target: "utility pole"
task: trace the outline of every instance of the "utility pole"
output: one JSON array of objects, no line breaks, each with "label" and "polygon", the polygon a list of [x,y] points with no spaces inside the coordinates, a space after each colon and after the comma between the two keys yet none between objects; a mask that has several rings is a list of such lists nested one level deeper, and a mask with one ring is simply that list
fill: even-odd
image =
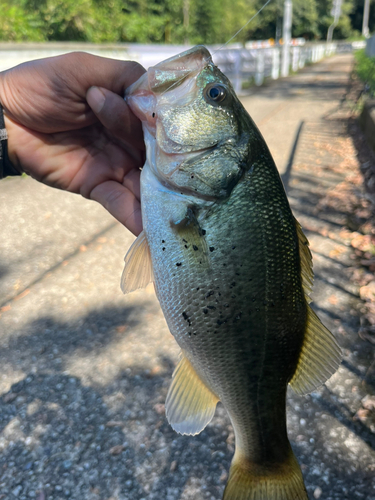
[{"label": "utility pole", "polygon": [[291,39],[292,17],[292,0],[285,0],[284,5],[283,33],[282,63],[281,68],[281,76],[284,77],[288,76],[289,72],[290,58],[290,45]]},{"label": "utility pole", "polygon": [[342,0],[333,0],[333,5],[331,10],[331,14],[334,18],[334,19],[333,23],[329,26],[327,34],[327,43],[328,43],[332,42],[333,32],[334,29],[337,25],[338,24],[341,13]]},{"label": "utility pole", "polygon": [[365,0],[364,5],[363,18],[362,31],[362,35],[366,37],[367,39],[369,36],[369,25],[368,27],[369,20],[370,0]]}]

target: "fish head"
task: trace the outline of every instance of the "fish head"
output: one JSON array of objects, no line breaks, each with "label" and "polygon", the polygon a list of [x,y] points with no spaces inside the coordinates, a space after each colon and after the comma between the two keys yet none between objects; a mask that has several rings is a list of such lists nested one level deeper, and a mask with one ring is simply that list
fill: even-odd
[{"label": "fish head", "polygon": [[249,133],[253,130],[246,125],[250,118],[239,101],[228,78],[213,64],[209,51],[204,46],[197,46],[152,67],[136,82],[127,90],[126,99],[132,110],[142,121],[144,130],[148,161],[155,174],[164,184],[173,189],[207,199],[227,197],[242,174],[248,152]]}]

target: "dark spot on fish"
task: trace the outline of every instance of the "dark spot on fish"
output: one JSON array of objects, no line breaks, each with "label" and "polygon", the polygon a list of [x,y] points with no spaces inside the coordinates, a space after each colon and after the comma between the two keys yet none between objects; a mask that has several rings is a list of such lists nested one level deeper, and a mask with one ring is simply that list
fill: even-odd
[{"label": "dark spot on fish", "polygon": [[207,314],[208,313],[208,309],[204,308],[203,311],[204,314]]},{"label": "dark spot on fish", "polygon": [[223,305],[225,308],[229,307],[229,304],[228,303],[224,303]]},{"label": "dark spot on fish", "polygon": [[226,263],[223,263],[223,267],[226,267]]},{"label": "dark spot on fish", "polygon": [[175,266],[179,266],[178,267],[182,265],[182,263],[180,262],[175,264],[177,265]]},{"label": "dark spot on fish", "polygon": [[182,314],[183,317],[185,321],[187,321],[189,326],[191,326],[191,322],[186,312],[184,311]]},{"label": "dark spot on fish", "polygon": [[209,305],[211,306],[207,306],[208,309],[214,310],[217,308],[214,306]]},{"label": "dark spot on fish", "polygon": [[198,251],[198,247],[195,245],[193,245],[193,249],[194,251]]},{"label": "dark spot on fish", "polygon": [[232,250],[234,250],[236,247],[237,246],[232,246]]},{"label": "dark spot on fish", "polygon": [[182,240],[184,243],[188,243],[186,239],[183,238]]},{"label": "dark spot on fish", "polygon": [[153,112],[152,115],[153,119],[155,116],[155,112]]},{"label": "dark spot on fish", "polygon": [[235,273],[235,275],[240,276],[240,273]]},{"label": "dark spot on fish", "polygon": [[209,247],[210,252],[212,252],[216,249],[214,247]]},{"label": "dark spot on fish", "polygon": [[198,286],[196,290],[199,291],[200,289]]},{"label": "dark spot on fish", "polygon": [[212,333],[216,334],[218,332],[216,330]]},{"label": "dark spot on fish", "polygon": [[201,234],[204,236],[206,234],[206,230],[205,229],[201,229]]},{"label": "dark spot on fish", "polygon": [[212,291],[207,292],[206,296],[205,297],[207,298],[213,295],[214,293],[214,291],[210,290]]},{"label": "dark spot on fish", "polygon": [[191,175],[191,179],[194,179],[194,175]]},{"label": "dark spot on fish", "polygon": [[240,313],[236,315],[234,321],[235,323],[240,320],[241,316],[242,316],[242,312],[240,312]]},{"label": "dark spot on fish", "polygon": [[161,240],[162,243],[165,243],[165,240]]},{"label": "dark spot on fish", "polygon": [[226,320],[219,320],[221,319],[217,320],[217,325],[220,326],[221,326],[221,325],[226,323]]},{"label": "dark spot on fish", "polygon": [[254,278],[249,278],[248,280],[250,283],[253,279]]},{"label": "dark spot on fish", "polygon": [[188,335],[191,336],[191,332],[188,332]]},{"label": "dark spot on fish", "polygon": [[163,247],[162,250],[165,251],[165,247]]},{"label": "dark spot on fish", "polygon": [[232,282],[230,286],[231,289],[233,287],[236,286],[236,282]]},{"label": "dark spot on fish", "polygon": [[184,247],[187,248],[188,248],[188,245],[185,244]]},{"label": "dark spot on fish", "polygon": [[231,298],[235,299],[236,297],[237,296],[233,294],[232,296],[231,294]]},{"label": "dark spot on fish", "polygon": [[196,335],[196,332],[192,333],[195,335]]}]

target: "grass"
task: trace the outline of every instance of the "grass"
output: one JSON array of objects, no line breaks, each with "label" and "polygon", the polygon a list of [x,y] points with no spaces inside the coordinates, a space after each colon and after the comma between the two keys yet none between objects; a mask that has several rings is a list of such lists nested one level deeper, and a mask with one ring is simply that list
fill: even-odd
[{"label": "grass", "polygon": [[355,53],[355,57],[356,61],[355,70],[359,78],[362,80],[366,87],[366,89],[371,97],[375,97],[375,57],[368,57],[365,52],[365,50],[360,50]]}]

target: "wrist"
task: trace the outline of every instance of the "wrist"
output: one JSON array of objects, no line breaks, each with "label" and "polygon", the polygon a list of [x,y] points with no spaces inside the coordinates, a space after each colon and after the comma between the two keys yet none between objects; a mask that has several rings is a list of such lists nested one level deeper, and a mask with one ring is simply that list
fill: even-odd
[{"label": "wrist", "polygon": [[9,127],[9,121],[5,115],[3,108],[0,101],[0,179],[9,176],[14,176],[21,175],[21,171],[14,166],[14,161],[16,164],[16,156],[13,150],[12,142],[9,138]]}]

